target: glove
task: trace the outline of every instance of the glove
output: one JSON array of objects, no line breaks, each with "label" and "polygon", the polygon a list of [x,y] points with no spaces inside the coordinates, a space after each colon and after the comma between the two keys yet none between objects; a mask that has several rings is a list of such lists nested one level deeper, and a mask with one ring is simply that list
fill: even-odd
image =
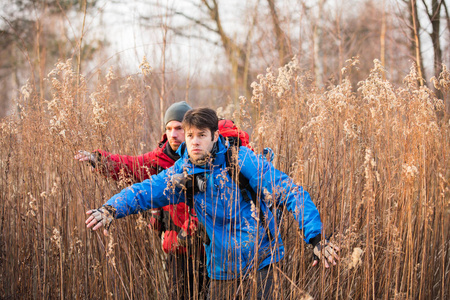
[{"label": "glove", "polygon": [[174,187],[189,191],[190,190],[194,189],[195,192],[206,192],[207,182],[204,175],[199,174],[191,175],[187,175],[184,171],[183,173],[177,174],[172,175],[171,180]]},{"label": "glove", "polygon": [[171,179],[172,183],[175,188],[183,189],[187,189],[188,187],[188,181],[189,183],[192,179],[192,176],[185,173],[180,173],[182,174],[174,174]]},{"label": "glove", "polygon": [[102,207],[98,209],[96,209],[90,210],[86,213],[91,216],[86,220],[87,228],[94,226],[93,230],[97,230],[99,228],[103,226],[105,230],[104,232],[107,236],[107,232],[110,226],[110,225],[114,219],[115,213],[115,208],[114,208],[110,206],[106,205]]},{"label": "glove", "polygon": [[315,257],[315,259],[313,265],[313,266],[317,265],[318,261],[323,258],[327,259],[324,261],[325,265],[326,268],[330,268],[328,262],[334,264],[332,265],[336,265],[336,260],[339,260],[339,257],[336,251],[339,251],[339,247],[338,247],[332,243],[327,240],[322,240],[315,244],[313,250]]},{"label": "glove", "polygon": [[177,237],[177,242],[178,246],[186,247],[188,242],[188,238],[187,234],[185,230],[181,229],[178,234]]},{"label": "glove", "polygon": [[74,158],[80,161],[86,161],[91,164],[91,165],[95,169],[99,161],[100,155],[100,153],[96,152],[92,153],[87,151],[81,150],[79,150],[78,153]]}]

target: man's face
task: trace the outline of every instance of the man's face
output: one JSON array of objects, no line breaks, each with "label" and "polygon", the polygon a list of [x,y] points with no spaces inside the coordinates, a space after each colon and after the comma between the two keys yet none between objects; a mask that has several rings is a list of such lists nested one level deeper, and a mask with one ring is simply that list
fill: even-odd
[{"label": "man's face", "polygon": [[166,126],[166,135],[168,139],[169,145],[171,146],[172,150],[176,151],[180,145],[184,142],[185,138],[183,127],[181,122],[173,120],[173,121],[168,122]]},{"label": "man's face", "polygon": [[203,164],[205,160],[209,155],[213,147],[214,143],[218,140],[219,134],[217,130],[212,137],[210,129],[199,129],[193,126],[186,129],[185,136],[187,149],[191,160],[194,164],[198,163]]}]

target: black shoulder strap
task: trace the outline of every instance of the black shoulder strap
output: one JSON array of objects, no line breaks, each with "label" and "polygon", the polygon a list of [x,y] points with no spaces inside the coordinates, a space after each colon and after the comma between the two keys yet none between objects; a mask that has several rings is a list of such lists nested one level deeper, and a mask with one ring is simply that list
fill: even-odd
[{"label": "black shoulder strap", "polygon": [[[261,208],[260,203],[260,198],[251,186],[247,177],[245,177],[239,169],[237,156],[239,152],[239,146],[231,146],[230,142],[230,146],[227,150],[225,156],[227,169],[228,173],[233,180],[238,183],[241,194],[246,202],[252,201],[257,208],[259,212],[259,218],[268,236],[269,240],[273,240],[273,237],[266,221],[265,216]],[[248,194],[249,192],[251,196],[251,199]]]},{"label": "black shoulder strap", "polygon": [[195,209],[194,201],[193,197],[196,191],[194,184],[194,177],[192,177],[190,181],[189,179],[186,183],[186,188],[185,192],[186,202],[185,204],[190,208]]},{"label": "black shoulder strap", "polygon": [[[256,193],[250,185],[248,179],[238,169],[237,171],[238,165],[237,158],[232,155],[238,155],[239,148],[235,146],[230,146],[226,152],[225,156],[227,169],[228,173],[233,180],[238,183],[239,188],[241,191],[245,201],[249,202],[257,198]],[[249,198],[248,194],[242,191],[245,190],[251,194],[251,198]]]}]

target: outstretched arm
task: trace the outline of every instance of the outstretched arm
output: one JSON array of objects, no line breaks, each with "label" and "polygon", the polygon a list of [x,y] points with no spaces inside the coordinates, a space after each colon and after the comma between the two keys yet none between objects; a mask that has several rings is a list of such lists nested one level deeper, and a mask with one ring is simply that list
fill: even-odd
[{"label": "outstretched arm", "polygon": [[156,153],[157,149],[142,155],[133,156],[114,154],[99,149],[92,152],[97,154],[99,158],[99,163],[98,171],[104,175],[110,177],[115,180],[120,180],[120,176],[123,176],[136,182],[140,182],[148,178],[152,175],[156,174],[157,170],[157,162]]},{"label": "outstretched arm", "polygon": [[271,163],[266,160],[256,156],[254,152],[241,147],[239,154],[239,162],[241,173],[248,179],[250,184],[254,191],[264,196],[265,202],[269,205],[283,205],[292,213],[299,224],[300,228],[304,233],[305,241],[308,242],[313,238],[321,233],[322,229],[322,225],[318,211],[311,199],[309,193],[300,186],[295,185],[292,179],[286,174],[276,169]]},{"label": "outstretched arm", "polygon": [[[91,216],[86,220],[87,227],[96,230],[103,226],[109,225],[113,219],[121,218],[131,214],[133,214],[153,208],[159,208],[171,204],[175,204],[184,201],[183,193],[176,193],[174,189],[170,187],[169,182],[173,173],[173,167],[140,183],[138,183],[124,189],[119,193],[115,195],[110,199],[100,208],[96,210],[91,210],[86,213]],[[100,215],[96,214],[100,211]],[[111,213],[108,216],[107,212]]]},{"label": "outstretched arm", "polygon": [[293,180],[286,174],[278,170],[269,162],[256,156],[253,152],[245,150],[239,153],[240,164],[246,167],[240,168],[243,175],[249,178],[250,184],[255,191],[259,190],[263,194],[267,194],[275,200],[275,205],[284,205],[294,216],[298,223],[301,230],[303,230],[305,241],[313,245],[316,258],[312,265],[317,265],[319,259],[324,258],[325,267],[329,268],[329,263],[334,265],[339,258],[337,254],[338,247],[326,240],[322,239],[321,233],[322,231],[322,223],[320,219],[320,215],[308,192],[303,189],[303,187],[294,184]]},{"label": "outstretched arm", "polygon": [[158,172],[158,165],[165,169],[173,165],[174,161],[164,153],[164,148],[169,146],[165,136],[165,134],[159,144],[160,146],[155,148],[153,151],[140,155],[135,156],[115,154],[99,149],[92,152],[81,150],[73,157],[77,160],[89,162],[94,169],[104,175],[110,177],[115,180],[119,180],[124,178],[129,179],[135,182],[141,182]]}]

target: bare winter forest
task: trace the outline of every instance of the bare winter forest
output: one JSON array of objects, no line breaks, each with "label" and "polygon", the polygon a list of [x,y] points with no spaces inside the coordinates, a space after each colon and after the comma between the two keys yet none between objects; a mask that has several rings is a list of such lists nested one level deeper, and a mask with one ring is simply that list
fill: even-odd
[{"label": "bare winter forest", "polygon": [[249,132],[255,152],[271,146],[275,153],[274,165],[307,190],[320,211],[325,231],[340,248],[340,262],[334,268],[312,267],[313,254],[291,217],[283,218],[282,236],[286,249],[285,259],[275,269],[274,299],[300,299],[308,294],[315,299],[450,299],[450,293],[450,27],[448,0],[265,0],[239,1],[200,0],[159,1],[71,0],[2,1],[0,32],[0,299],[167,299],[169,288],[160,241],[148,228],[146,216],[138,215],[115,221],[108,237],[86,230],[86,210],[98,207],[131,182],[108,180],[72,158],[78,150],[106,149],[110,152],[137,155],[151,151],[162,136],[162,113],[174,102],[184,100],[194,107],[208,106]]}]

